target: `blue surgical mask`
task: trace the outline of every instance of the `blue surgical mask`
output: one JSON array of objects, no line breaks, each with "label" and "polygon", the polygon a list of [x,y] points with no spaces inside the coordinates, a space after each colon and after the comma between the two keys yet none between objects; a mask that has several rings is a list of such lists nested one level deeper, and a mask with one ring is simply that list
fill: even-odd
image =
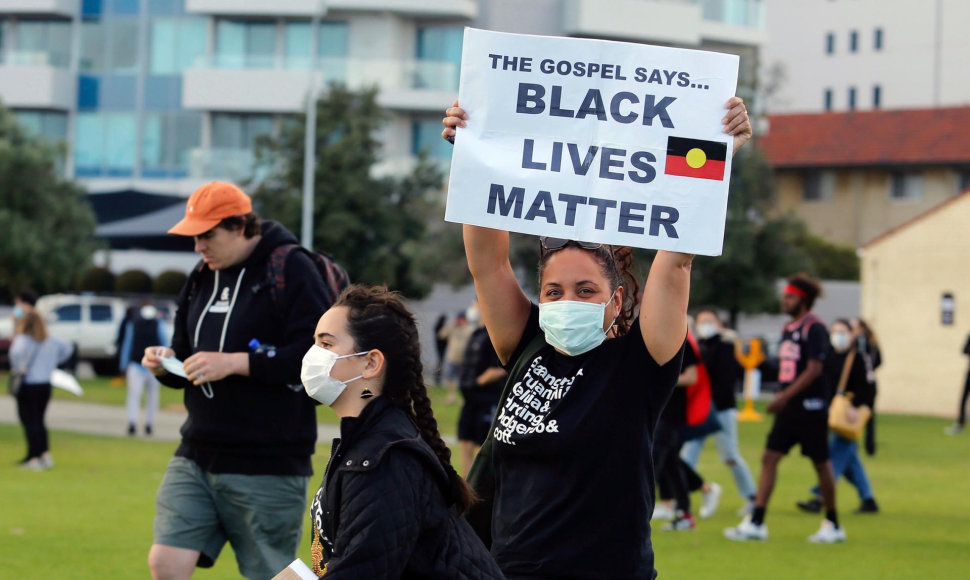
[{"label": "blue surgical mask", "polygon": [[24,313],[23,309],[18,305],[17,305],[12,308],[13,315],[14,317],[19,320],[23,317]]},{"label": "blue surgical mask", "polygon": [[569,356],[576,356],[592,350],[601,344],[605,339],[607,331],[603,331],[603,320],[606,307],[613,299],[613,294],[606,303],[597,303],[563,300],[543,303],[539,304],[539,324],[544,333],[547,343]]}]

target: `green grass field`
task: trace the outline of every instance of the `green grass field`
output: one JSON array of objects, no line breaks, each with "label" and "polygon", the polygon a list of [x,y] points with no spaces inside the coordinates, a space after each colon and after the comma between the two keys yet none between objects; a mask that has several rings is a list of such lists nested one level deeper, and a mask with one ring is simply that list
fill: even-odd
[{"label": "green grass field", "polygon": [[[725,491],[718,513],[691,532],[654,532],[657,567],[661,578],[720,579],[890,579],[901,578],[950,579],[970,578],[970,435],[946,438],[941,431],[947,423],[940,419],[886,415],[879,417],[880,447],[878,457],[864,459],[882,512],[877,515],[855,515],[850,512],[859,504],[853,488],[842,482],[838,488],[841,519],[850,539],[845,545],[811,545],[805,538],[817,528],[821,517],[799,513],[793,503],[805,497],[814,475],[807,461],[795,455],[782,462],[779,481],[766,521],[771,534],[768,543],[737,544],[722,538],[721,530],[740,521],[734,513],[741,505],[727,469],[717,461],[712,442],[702,455],[700,470],[709,480],[721,483]],[[147,578],[146,555],[151,542],[155,492],[176,444],[139,439],[100,437],[54,431],[51,435],[56,468],[37,474],[13,466],[23,453],[22,434],[18,425],[0,425],[0,578],[39,578],[60,576],[83,579]],[[757,478],[757,463],[768,421],[741,425],[742,449]],[[86,400],[121,404],[125,389],[110,386],[109,381],[85,381]],[[198,579],[239,578],[232,552],[227,546],[214,568],[196,573]],[[443,404],[443,391],[435,390],[434,399],[443,433],[453,434],[457,407]],[[311,493],[316,489],[330,451],[326,441],[318,445]],[[298,555],[309,562],[307,529]],[[164,402],[177,405],[178,397],[166,392]],[[321,419],[327,419],[329,411],[322,408]]]}]

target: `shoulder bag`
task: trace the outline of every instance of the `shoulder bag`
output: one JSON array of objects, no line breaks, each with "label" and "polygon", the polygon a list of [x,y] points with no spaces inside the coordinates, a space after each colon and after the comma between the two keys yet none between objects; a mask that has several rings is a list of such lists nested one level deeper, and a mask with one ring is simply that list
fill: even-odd
[{"label": "shoulder bag", "polygon": [[856,352],[853,348],[846,358],[839,381],[838,388],[829,408],[829,429],[840,437],[854,441],[858,439],[871,415],[871,409],[865,405],[857,407],[853,406],[851,401],[852,393],[845,394],[845,388],[852,366]]}]

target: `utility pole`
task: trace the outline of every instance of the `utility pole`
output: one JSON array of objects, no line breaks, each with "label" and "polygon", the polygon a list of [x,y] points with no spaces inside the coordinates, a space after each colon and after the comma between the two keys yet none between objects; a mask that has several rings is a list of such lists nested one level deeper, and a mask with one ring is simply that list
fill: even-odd
[{"label": "utility pole", "polygon": [[315,159],[317,98],[317,76],[320,23],[327,10],[325,0],[319,0],[311,18],[310,54],[305,129],[305,142],[303,176],[303,194],[301,234],[301,245],[312,251],[313,237],[313,218],[315,191]]}]

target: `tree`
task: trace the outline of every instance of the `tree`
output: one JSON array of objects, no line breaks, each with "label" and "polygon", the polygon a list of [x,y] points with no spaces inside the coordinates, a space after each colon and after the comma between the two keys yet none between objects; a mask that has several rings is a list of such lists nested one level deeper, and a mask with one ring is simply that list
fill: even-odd
[{"label": "tree", "polygon": [[98,246],[93,236],[96,225],[94,214],[84,198],[85,192],[80,186],[61,177],[57,169],[57,148],[47,144],[17,123],[13,114],[0,104],[0,230],[4,235],[0,257],[0,294],[7,295],[30,287],[43,294],[72,288],[81,272],[90,264],[92,254]]},{"label": "tree", "polygon": [[[454,245],[461,247],[456,228],[439,225],[443,218],[441,189],[444,179],[441,170],[422,155],[411,172],[402,177],[376,176],[373,170],[379,159],[380,144],[374,135],[387,118],[376,102],[377,88],[352,91],[341,85],[333,85],[317,102],[314,223],[313,248],[331,253],[347,270],[353,281],[386,285],[412,298],[424,297],[430,290],[433,282],[448,276],[444,250],[450,251]],[[257,185],[253,196],[262,214],[279,221],[294,232],[299,232],[301,225],[305,119],[302,115],[284,125],[278,137],[263,137],[257,141]]]},{"label": "tree", "polygon": [[150,294],[152,291],[152,277],[143,270],[132,269],[124,272],[117,276],[114,282],[114,290],[119,293],[142,294]]}]

